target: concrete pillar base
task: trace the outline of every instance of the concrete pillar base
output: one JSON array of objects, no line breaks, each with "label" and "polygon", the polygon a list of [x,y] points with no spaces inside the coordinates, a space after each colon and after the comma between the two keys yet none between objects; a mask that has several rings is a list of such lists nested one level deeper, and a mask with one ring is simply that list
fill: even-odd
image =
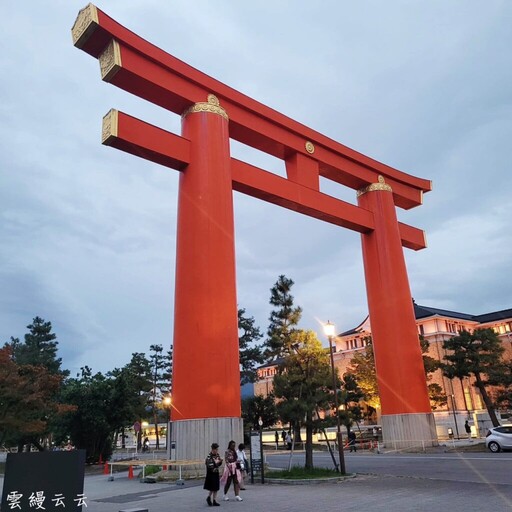
[{"label": "concrete pillar base", "polygon": [[382,415],[381,419],[383,436],[383,442],[386,448],[391,449],[413,449],[436,446],[438,445],[435,421],[432,413],[417,413],[413,414]]},{"label": "concrete pillar base", "polygon": [[176,460],[188,460],[205,459],[211,448],[211,444],[215,442],[219,444],[219,452],[222,458],[230,440],[235,440],[237,448],[243,441],[243,420],[240,418],[208,418],[204,419],[173,421],[171,429],[171,439],[176,442]]}]

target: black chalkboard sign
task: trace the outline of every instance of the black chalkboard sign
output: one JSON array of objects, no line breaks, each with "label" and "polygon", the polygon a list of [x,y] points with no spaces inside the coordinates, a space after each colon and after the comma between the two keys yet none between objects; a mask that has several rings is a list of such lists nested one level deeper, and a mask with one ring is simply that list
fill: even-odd
[{"label": "black chalkboard sign", "polygon": [[1,505],[2,512],[12,511],[21,512],[34,512],[41,510],[48,512],[74,512],[82,510],[82,505],[87,505],[87,498],[83,493],[84,482],[85,450],[74,450],[72,451],[56,451],[25,453],[9,453],[6,460],[5,473]]}]

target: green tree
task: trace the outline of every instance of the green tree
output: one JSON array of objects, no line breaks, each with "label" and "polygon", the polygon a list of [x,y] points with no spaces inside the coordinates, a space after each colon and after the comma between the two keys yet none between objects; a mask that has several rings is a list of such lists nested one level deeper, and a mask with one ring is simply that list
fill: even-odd
[{"label": "green tree", "polygon": [[245,316],[245,309],[238,309],[238,320],[239,338],[239,347],[241,371],[240,379],[242,385],[248,383],[256,382],[258,378],[257,374],[256,367],[264,362],[264,359],[261,346],[255,343],[262,337],[260,329],[254,325],[255,323],[254,317]]},{"label": "green tree", "polygon": [[380,399],[376,372],[375,367],[375,361],[371,336],[363,338],[366,345],[365,350],[356,352],[352,358],[348,372],[354,375],[358,385],[364,395],[364,399],[368,406],[376,410],[380,407]]},{"label": "green tree", "polygon": [[48,433],[50,420],[68,410],[54,399],[61,386],[62,376],[49,373],[47,368],[41,365],[20,365],[16,363],[12,355],[12,347],[7,344],[0,351],[0,445],[9,447],[17,446],[19,451],[23,451],[23,446],[32,444],[40,450],[45,449],[40,440]]},{"label": "green tree", "polygon": [[150,398],[150,405],[152,409],[153,420],[156,436],[156,449],[160,449],[158,425],[160,413],[166,412],[162,405],[162,400],[164,395],[169,393],[171,378],[171,365],[172,358],[169,353],[164,353],[162,345],[156,344],[150,345],[150,358],[152,382],[152,386]]},{"label": "green tree", "polygon": [[463,330],[457,335],[443,342],[443,347],[447,352],[445,356],[445,361],[442,365],[443,372],[449,379],[475,376],[475,385],[479,390],[493,425],[498,427],[499,423],[495,413],[494,406],[487,392],[487,383],[485,375],[502,364],[501,357],[504,350],[498,337],[492,329],[476,329],[473,333]]},{"label": "green tree", "polygon": [[41,318],[36,315],[31,324],[26,327],[30,330],[24,337],[24,342],[20,342],[19,338],[11,338],[11,345],[13,349],[13,355],[14,359],[19,366],[28,365],[43,366],[52,374],[57,374],[68,375],[69,371],[62,371],[61,368],[62,359],[57,357],[58,343],[56,339],[56,334],[51,332],[52,328],[51,322],[46,322]]},{"label": "green tree", "polygon": [[113,386],[112,380],[99,373],[93,374],[91,368],[86,366],[81,368],[81,373],[75,378],[71,378],[66,381],[62,394],[62,399],[68,404],[74,406],[74,410],[66,414],[55,430],[56,442],[64,442],[69,438],[75,447],[86,450],[86,461],[91,462],[97,462],[101,454],[106,460],[112,452],[113,436],[115,429],[113,422],[117,405],[114,401],[115,396],[112,392]]},{"label": "green tree", "polygon": [[21,430],[17,434],[17,443],[20,450],[24,444],[30,446],[31,444],[42,450],[49,442],[51,427],[62,411],[67,409],[59,404],[59,394],[64,377],[70,372],[61,370],[61,358],[57,357],[58,343],[52,329],[51,322],[45,322],[41,317],[35,317],[31,324],[26,327],[30,331],[25,335],[23,342],[16,338],[11,337],[10,343],[6,343],[4,348],[8,348],[11,360],[15,364],[22,379],[24,389],[34,389],[34,396],[39,396],[39,405],[25,412],[24,416],[30,426],[38,425],[37,429],[30,434]]},{"label": "green tree", "polygon": [[124,449],[126,437],[125,432],[126,427],[133,425],[135,419],[139,417],[135,411],[139,403],[139,392],[132,387],[128,371],[116,368],[106,374],[111,381],[111,401],[115,406],[110,413],[110,417],[111,425],[115,432],[113,444],[116,445],[118,437],[121,434],[121,445]]},{"label": "green tree", "polygon": [[430,345],[428,340],[421,335],[419,338],[426,378],[427,386],[431,408],[434,410],[447,404],[447,397],[442,388],[439,384],[431,382],[435,372],[443,366],[439,360],[428,355]]},{"label": "green tree", "polygon": [[272,426],[278,421],[278,416],[275,401],[273,394],[270,394],[266,396],[258,395],[246,398],[242,400],[242,417],[244,421],[244,427],[247,429],[259,429],[259,420],[261,417],[262,423],[262,428],[267,428]]},{"label": "green tree", "polygon": [[351,430],[354,423],[358,424],[362,418],[362,413],[361,402],[364,398],[365,395],[363,391],[359,386],[357,380],[354,375],[350,373],[346,373],[340,383],[341,385],[341,391],[339,401],[341,409],[338,413],[340,416],[341,423],[346,427],[348,432]]},{"label": "green tree", "polygon": [[285,356],[291,352],[291,337],[297,326],[302,314],[302,308],[293,306],[293,297],[290,292],[294,282],[281,274],[271,290],[270,304],[276,308],[271,313],[269,318],[270,322],[267,332],[268,337],[265,343],[265,348],[264,355],[266,360],[269,361]]},{"label": "green tree", "polygon": [[[153,379],[151,367],[151,363],[146,357],[145,353],[134,352],[130,361],[123,369],[126,373],[127,383],[130,390],[133,395],[132,409],[133,415],[133,422],[137,421],[142,422],[143,419],[151,409],[151,393],[153,386]],[[137,443],[138,449],[142,448],[142,430],[138,432]]]},{"label": "green tree", "polygon": [[321,421],[316,417],[317,408],[325,408],[331,396],[332,377],[329,360],[329,356],[313,331],[294,330],[290,337],[290,352],[279,366],[278,372],[274,377],[274,392],[278,400],[277,408],[282,421],[293,423],[295,431],[300,430],[301,424],[305,426],[306,433],[305,452],[305,468],[309,469],[313,468],[313,432],[320,428]]},{"label": "green tree", "polygon": [[488,383],[496,387],[494,392],[496,404],[505,409],[512,409],[512,366],[509,361],[507,361],[495,366],[488,371]]}]

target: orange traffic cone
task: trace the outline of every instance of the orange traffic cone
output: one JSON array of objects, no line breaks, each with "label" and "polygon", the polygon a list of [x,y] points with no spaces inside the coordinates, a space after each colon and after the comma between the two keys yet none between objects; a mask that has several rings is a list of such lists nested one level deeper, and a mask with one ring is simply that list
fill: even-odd
[{"label": "orange traffic cone", "polygon": [[108,475],[109,473],[109,466],[108,462],[105,462],[104,467],[103,473],[104,475]]},{"label": "orange traffic cone", "polygon": [[133,466],[130,465],[129,468],[128,473],[128,477],[129,479],[133,479],[134,478],[133,471]]}]

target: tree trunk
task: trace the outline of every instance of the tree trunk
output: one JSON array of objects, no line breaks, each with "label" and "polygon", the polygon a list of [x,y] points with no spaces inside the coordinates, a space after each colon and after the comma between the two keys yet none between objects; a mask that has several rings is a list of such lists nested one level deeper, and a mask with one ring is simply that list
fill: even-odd
[{"label": "tree trunk", "polygon": [[156,442],[155,449],[157,449],[157,451],[160,447],[159,439],[158,422],[158,414],[155,408],[153,408],[154,412],[154,424],[155,428]]},{"label": "tree trunk", "polygon": [[476,386],[479,390],[484,402],[487,409],[489,415],[494,427],[496,427],[500,425],[495,412],[494,407],[488,395],[486,390],[485,385],[481,378],[480,373],[475,373],[476,382]]},{"label": "tree trunk", "polygon": [[302,443],[301,432],[301,425],[300,421],[298,421],[294,423],[293,435],[295,442],[295,444]]},{"label": "tree trunk", "polygon": [[312,413],[308,411],[306,418],[306,432],[305,455],[305,469],[310,470],[308,469],[313,469],[313,440]]}]

